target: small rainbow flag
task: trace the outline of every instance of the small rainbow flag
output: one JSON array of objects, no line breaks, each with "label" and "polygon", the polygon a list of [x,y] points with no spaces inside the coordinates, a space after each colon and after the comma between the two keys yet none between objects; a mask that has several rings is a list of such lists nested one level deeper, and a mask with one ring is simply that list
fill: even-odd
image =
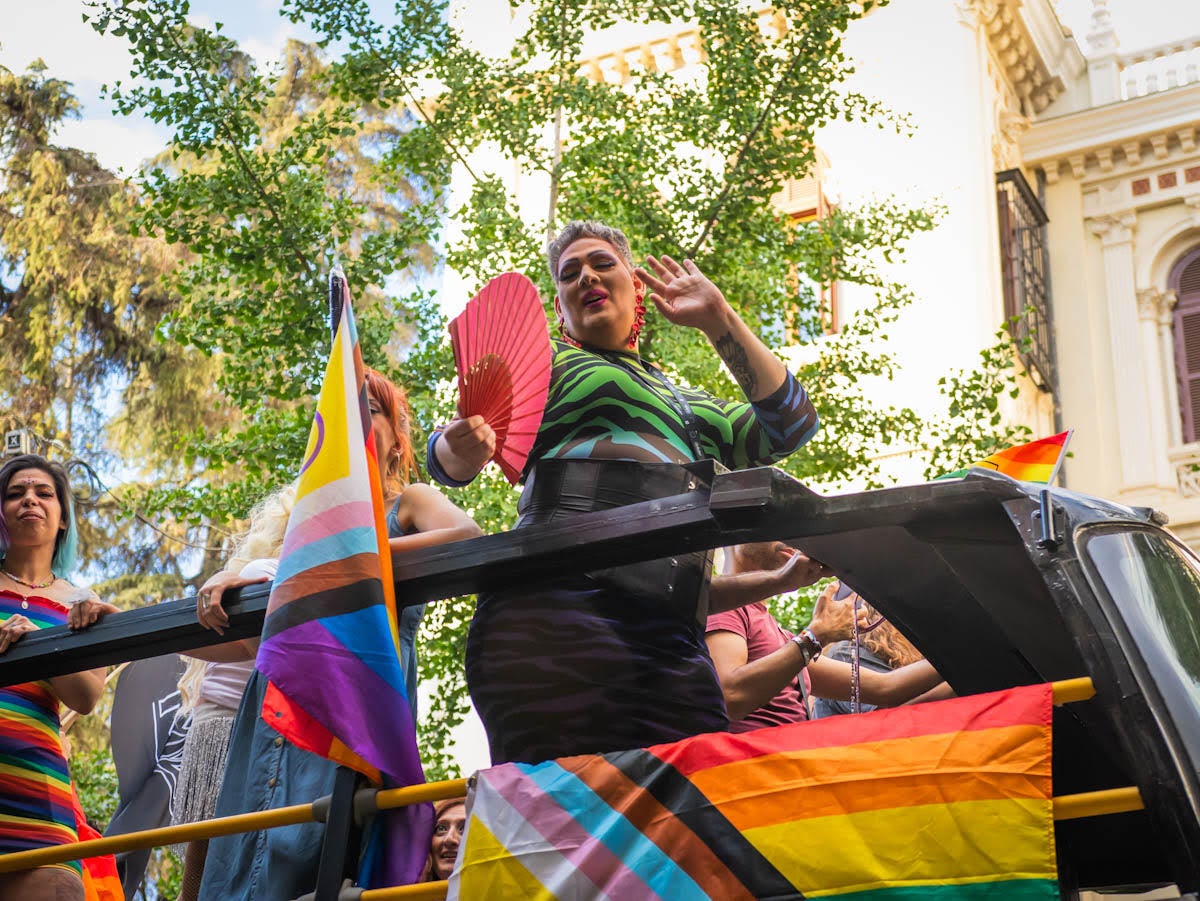
[{"label": "small rainbow flag", "polygon": [[[279,567],[270,595],[256,666],[269,680],[261,714],[266,722],[297,746],[357,770],[378,784],[396,786],[424,782],[400,659],[394,589],[380,478],[364,384],[364,370],[347,289],[299,479],[296,500],[286,529]],[[418,804],[399,817],[388,816],[389,850],[381,860],[387,871],[374,873],[372,880],[404,885],[417,880],[424,865],[432,823],[432,806]]]},{"label": "small rainbow flag", "polygon": [[982,695],[735,734],[710,734],[644,750],[565,758],[540,764],[508,764],[478,773],[462,851],[450,884],[450,899],[662,899],[668,901],[835,898],[845,901],[1054,901],[1058,899],[1051,784],[1051,686],[1039,685]]},{"label": "small rainbow flag", "polygon": [[1035,441],[1001,450],[965,468],[938,476],[937,479],[959,478],[965,476],[970,468],[978,467],[994,470],[1017,480],[1050,484],[1056,476],[1064,458],[1073,430],[1068,430],[1061,433]]}]

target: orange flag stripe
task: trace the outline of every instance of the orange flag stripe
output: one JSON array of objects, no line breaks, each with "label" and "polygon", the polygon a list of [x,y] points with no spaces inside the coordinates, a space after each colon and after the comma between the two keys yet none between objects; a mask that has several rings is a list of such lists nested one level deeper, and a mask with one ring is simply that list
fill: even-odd
[{"label": "orange flag stripe", "polygon": [[[966,801],[1047,800],[1041,777],[1023,779],[1006,774],[970,773],[934,773],[878,779],[864,779],[832,785],[816,785],[800,789],[790,786],[781,787],[776,798],[770,792],[751,799],[725,801],[721,809],[730,821],[741,830],[774,826],[806,819]],[[761,809],[765,800],[773,808],[767,812]]]},{"label": "orange flag stripe", "polygon": [[[1052,793],[1047,728],[1027,725],[865,743],[861,745],[783,753],[732,763],[692,774],[692,782],[742,830],[788,821],[799,814],[783,805],[761,804],[762,796],[796,792],[806,799],[797,805],[809,816],[830,815],[836,812],[878,810],[915,804],[908,794],[909,790],[942,791],[960,790],[966,797],[946,795],[943,801],[972,800],[1012,797],[1049,799]],[[966,781],[990,770],[990,788],[966,789]],[[929,773],[929,760],[938,760],[938,773]],[[742,803],[742,798],[758,798],[756,806]],[[902,787],[892,788],[889,781],[901,781]],[[836,810],[826,807],[836,803]]]},{"label": "orange flag stripe", "polygon": [[1063,450],[1061,443],[1047,444],[1036,443],[1032,444],[1017,446],[1000,451],[993,455],[991,459],[1004,459],[1015,463],[1026,464],[1054,464]]}]

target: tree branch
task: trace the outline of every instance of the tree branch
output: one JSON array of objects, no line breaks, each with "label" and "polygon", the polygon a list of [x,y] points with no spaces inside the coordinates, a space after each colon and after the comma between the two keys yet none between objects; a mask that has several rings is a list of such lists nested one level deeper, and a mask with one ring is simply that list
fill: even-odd
[{"label": "tree branch", "polygon": [[[275,209],[270,196],[250,165],[241,148],[240,141],[245,139],[243,135],[235,135],[225,117],[219,117],[216,127],[218,131],[224,134],[239,166],[252,188],[259,196],[264,207],[281,234],[287,233],[279,212]],[[208,102],[214,108],[218,107],[216,100],[209,90],[204,77],[205,73],[196,65],[191,54],[187,53],[179,42],[174,29],[167,29],[167,35],[174,48],[181,58],[187,59]],[[316,274],[313,269],[312,264],[297,247],[293,246],[293,254],[309,278],[314,278]]]},{"label": "tree branch", "polygon": [[718,216],[734,186],[734,178],[772,109],[777,96],[785,82],[789,79],[794,67],[801,58],[801,54],[793,54],[791,61],[772,87],[769,96],[754,125],[746,137],[728,174],[725,185],[717,199],[707,220],[701,234],[686,257],[693,258],[699,253],[712,229]]}]

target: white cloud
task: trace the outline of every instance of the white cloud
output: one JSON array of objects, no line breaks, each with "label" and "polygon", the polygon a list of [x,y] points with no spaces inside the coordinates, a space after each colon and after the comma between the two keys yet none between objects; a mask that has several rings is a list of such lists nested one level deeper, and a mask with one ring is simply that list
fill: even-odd
[{"label": "white cloud", "polygon": [[132,174],[143,160],[156,154],[165,146],[167,134],[149,121],[109,116],[67,121],[60,126],[53,139],[60,145],[77,147],[93,153],[101,164],[114,171]]},{"label": "white cloud", "polygon": [[17,72],[23,71],[33,59],[43,58],[52,76],[69,81],[81,87],[96,85],[128,76],[129,67],[128,43],[122,38],[100,35],[88,24],[81,20],[85,7],[77,0],[40,0],[25,3],[5,11],[3,33],[0,37],[0,63]]}]

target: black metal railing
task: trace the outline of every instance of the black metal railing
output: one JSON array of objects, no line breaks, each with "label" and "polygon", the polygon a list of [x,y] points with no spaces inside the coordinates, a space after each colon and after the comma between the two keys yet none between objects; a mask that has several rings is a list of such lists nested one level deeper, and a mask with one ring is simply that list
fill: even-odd
[{"label": "black metal railing", "polygon": [[[905,528],[922,518],[932,496],[963,510],[983,504],[990,510],[1025,496],[1008,478],[986,477],[902,487],[867,496],[821,496],[772,466],[729,472],[712,460],[688,465],[695,477],[686,493],[575,517],[569,530],[555,522],[409,552],[395,572],[396,601],[402,606],[485,591],[495,591],[589,570],[754,541],[781,540],[806,547],[838,575],[861,577],[864,555],[861,544],[842,542],[841,533],[851,530],[874,542],[880,528]],[[223,637],[198,626],[194,596],[111,615],[79,634],[63,626],[31,632],[0,657],[0,687],[255,636],[261,631],[270,589],[269,583],[233,591],[223,601],[231,622]],[[349,861],[357,860],[356,803],[360,787],[356,774],[341,767],[331,795],[319,804],[326,831],[314,901],[331,901],[347,897],[338,890]],[[434,885],[384,890],[377,897],[435,898],[441,889]],[[259,827],[239,817],[237,828],[214,831],[212,835]],[[170,840],[153,830],[139,847]],[[99,853],[102,847],[91,843],[82,850]]]},{"label": "black metal railing", "polygon": [[1023,364],[1038,387],[1049,392],[1056,391],[1056,368],[1052,330],[1050,277],[1046,230],[1048,217],[1039,200],[1018,168],[997,173],[997,202],[1005,318]]}]

